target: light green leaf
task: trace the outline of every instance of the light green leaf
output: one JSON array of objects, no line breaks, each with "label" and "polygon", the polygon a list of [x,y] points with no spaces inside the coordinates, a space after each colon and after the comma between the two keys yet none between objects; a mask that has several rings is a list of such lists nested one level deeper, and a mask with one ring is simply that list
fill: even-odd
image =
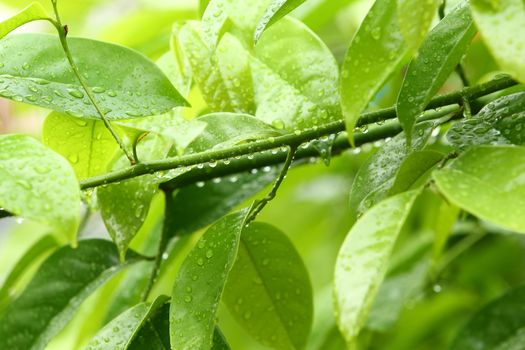
[{"label": "light green leaf", "polygon": [[483,349],[506,350],[517,350],[522,349],[525,342],[525,287],[522,286],[511,290],[504,295],[496,299],[476,313],[459,333],[450,348],[452,350],[472,350]]},{"label": "light green leaf", "polygon": [[306,1],[304,0],[272,0],[272,2],[266,10],[263,15],[256,27],[254,37],[254,42],[257,43],[257,42],[265,30],[298,7]]},{"label": "light green leaf", "polygon": [[203,15],[210,2],[210,0],[199,0],[199,12],[201,16]]},{"label": "light green leaf", "polygon": [[422,181],[426,180],[430,175],[429,171],[439,164],[444,159],[444,154],[431,150],[424,150],[420,151],[416,151],[409,154],[402,162],[397,171],[394,182],[389,190],[389,195],[393,195],[407,191],[418,185],[423,185]]},{"label": "light green leaf", "polygon": [[404,36],[407,44],[412,50],[417,50],[419,46],[425,37],[432,23],[433,19],[437,13],[437,10],[441,2],[440,0],[398,0],[397,9],[400,29]]},{"label": "light green leaf", "polygon": [[126,264],[120,264],[116,247],[111,242],[102,240],[88,240],[79,242],[78,248],[74,249],[68,246],[59,249],[44,262],[22,294],[7,308],[0,322],[0,348],[14,350],[42,350],[53,337],[69,322],[80,305],[87,297],[107,280],[129,264],[137,260],[135,255],[130,255]]},{"label": "light green leaf", "polygon": [[[259,119],[280,129],[294,130],[304,128],[339,119],[340,115],[337,87],[338,75],[337,63],[329,50],[316,35],[301,23],[290,18],[284,18],[269,29],[254,50],[246,49],[237,38],[229,34],[224,35],[215,52],[211,53],[201,37],[198,23],[190,22],[179,31],[179,40],[185,54],[189,59],[195,79],[212,111],[244,113],[254,115]],[[230,65],[233,60],[236,64]]]},{"label": "light green leaf", "polygon": [[525,37],[521,35],[525,24],[525,3],[521,0],[500,0],[496,1],[478,0],[470,0],[472,14],[482,36],[490,51],[502,69],[508,72],[515,78],[521,82],[525,82],[525,61],[521,58],[525,57]]},{"label": "light green leaf", "polygon": [[[81,38],[67,38],[74,59],[98,102],[108,119],[114,120],[141,117],[159,114],[169,111],[174,107],[187,105],[185,101],[158,67],[144,56],[132,50],[112,44]],[[96,119],[100,118],[69,66],[57,37],[52,35],[40,34],[20,34],[10,36],[0,41],[0,61],[4,64],[0,68],[0,96],[50,109],[80,118]]]},{"label": "light green leaf", "polygon": [[88,344],[85,350],[127,350],[133,342],[135,338],[142,328],[147,326],[150,317],[165,305],[168,298],[164,296],[160,296],[152,303],[141,303],[125,311],[102,328]]},{"label": "light green leaf", "polygon": [[44,223],[50,226],[56,234],[71,241],[75,241],[76,232],[80,221],[80,193],[78,183],[73,170],[64,158],[60,156],[30,137],[21,135],[0,135],[0,192],[0,206],[13,214]]},{"label": "light green leaf", "polygon": [[224,217],[211,226],[200,239],[183,263],[176,278],[172,296],[172,302],[170,310],[170,336],[172,349],[210,349],[212,342],[218,306],[229,273],[234,263],[238,248],[240,237],[248,211],[242,210]]},{"label": "light green leaf", "polygon": [[343,113],[346,123],[346,128],[350,141],[353,142],[353,135],[355,126],[360,115],[377,92],[393,72],[400,67],[408,51],[408,47],[402,34],[397,16],[397,0],[376,0],[354,37],[345,57],[342,69],[340,86],[341,104]]},{"label": "light green leaf", "polygon": [[68,160],[79,179],[90,177],[102,174],[107,172],[107,165],[113,158],[118,148],[118,145],[110,133],[101,121],[73,118],[57,112],[53,112],[47,116],[43,126],[43,140],[45,144]]},{"label": "light green leaf", "polygon": [[278,349],[304,349],[310,331],[313,314],[312,290],[306,268],[295,248],[286,235],[271,225],[263,223],[253,222],[243,230],[237,259],[229,275],[224,294],[224,300],[230,311],[237,320],[253,337],[266,346]]},{"label": "light green leaf", "polygon": [[[401,166],[411,152],[407,147],[405,134],[399,134],[386,143],[361,166],[354,180],[350,196],[350,211],[353,216],[357,218],[370,208],[380,201],[388,196]],[[417,125],[416,138],[413,146],[416,150],[421,149],[425,146],[431,134],[433,126],[432,122],[425,122]]]},{"label": "light green leaf", "polygon": [[395,196],[379,203],[361,217],[352,227],[339,252],[335,269],[335,285],[334,289],[337,319],[340,330],[348,343],[352,344],[355,340],[366,319],[375,297],[387,270],[390,256],[397,239],[419,191],[409,191]]},{"label": "light green leaf", "polygon": [[17,28],[27,23],[38,20],[49,20],[51,19],[41,4],[37,2],[33,2],[14,16],[0,23],[0,39],[4,37],[11,32]]},{"label": "light green leaf", "polygon": [[467,2],[463,2],[444,18],[429,34],[423,43],[416,58],[409,65],[403,85],[399,94],[396,107],[398,118],[408,137],[408,144],[410,145],[412,132],[416,119],[424,110],[430,100],[442,86],[460,61],[476,32]]},{"label": "light green leaf", "polygon": [[525,148],[516,146],[482,146],[477,148],[472,148],[463,154],[448,167],[434,172],[433,177],[441,193],[452,203],[482,219],[519,233],[525,233],[525,218],[522,214],[525,203],[525,183],[522,178],[525,171]]}]

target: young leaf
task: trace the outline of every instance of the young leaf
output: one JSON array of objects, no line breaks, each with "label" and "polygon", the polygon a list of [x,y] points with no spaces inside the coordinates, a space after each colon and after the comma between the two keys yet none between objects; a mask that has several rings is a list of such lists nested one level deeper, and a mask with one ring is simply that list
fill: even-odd
[{"label": "young leaf", "polygon": [[213,334],[218,306],[228,276],[236,257],[241,233],[248,211],[242,210],[222,218],[209,228],[200,239],[183,263],[177,276],[172,295],[172,302],[170,310],[170,336],[172,349],[209,349],[212,344]]},{"label": "young leaf", "polygon": [[498,349],[505,350],[518,349],[522,348],[525,341],[525,287],[522,286],[511,290],[504,295],[498,298],[477,312],[474,316],[458,334],[450,349],[455,350]]},{"label": "young leaf", "polygon": [[89,295],[112,276],[131,263],[138,260],[131,254],[126,264],[120,264],[116,247],[111,242],[102,240],[87,240],[79,242],[78,248],[74,249],[68,246],[61,248],[53,254],[44,262],[22,294],[6,309],[0,321],[0,348],[14,350],[42,350],[53,337],[66,325],[80,305]]},{"label": "young leaf", "polygon": [[95,176],[107,172],[107,165],[113,158],[118,148],[118,145],[110,133],[101,121],[77,119],[57,112],[53,112],[47,116],[43,126],[43,142],[52,149],[61,155],[69,161],[79,179]]},{"label": "young leaf", "polygon": [[254,35],[254,42],[257,43],[259,39],[265,30],[271,26],[279,20],[291,12],[305,2],[305,0],[272,0],[272,2],[266,10],[263,15],[256,27]]},{"label": "young leaf", "polygon": [[37,2],[33,2],[17,14],[14,16],[0,23],[0,39],[4,37],[11,32],[17,28],[25,24],[33,21],[42,20],[49,20],[51,19],[44,8],[41,4]]},{"label": "young leaf", "polygon": [[470,5],[472,10],[472,14],[482,36],[490,51],[502,69],[508,72],[515,78],[521,82],[525,82],[525,61],[521,58],[525,56],[525,38],[521,34],[525,25],[525,3],[521,0],[500,0],[496,1],[476,0],[471,0]]},{"label": "young leaf", "polygon": [[[371,207],[389,195],[389,192],[393,185],[397,174],[404,161],[411,152],[407,148],[405,135],[399,134],[385,144],[361,166],[354,180],[350,196],[350,207],[351,213],[354,217],[358,217]],[[425,146],[430,136],[433,125],[431,122],[425,122],[418,125],[416,132],[417,137],[413,146],[416,149],[420,149]]]},{"label": "young leaf", "polygon": [[411,135],[416,118],[422,113],[430,100],[442,86],[460,61],[476,32],[467,2],[463,2],[443,19],[429,34],[421,46],[417,57],[409,65],[403,85],[399,94],[396,107],[398,118],[407,136],[408,144],[411,145]]},{"label": "young leaf", "polygon": [[367,106],[370,101],[392,73],[399,67],[408,51],[408,47],[401,32],[397,16],[397,0],[376,0],[354,37],[345,57],[342,69],[340,85],[341,105],[346,124],[346,129],[351,142],[353,141],[354,128],[361,113]]},{"label": "young leaf", "polygon": [[0,206],[13,214],[47,224],[58,234],[74,242],[80,219],[80,193],[78,183],[73,170],[64,158],[60,156],[30,137],[21,135],[0,135],[0,192]]},{"label": "young leaf", "polygon": [[103,327],[89,343],[85,350],[125,350],[129,349],[136,335],[140,332],[141,328],[145,327],[151,316],[165,305],[168,298],[164,296],[160,296],[152,303],[141,303],[127,310]]},{"label": "young leaf", "polygon": [[[68,42],[75,60],[86,81],[94,94],[95,98],[110,120],[126,119],[160,114],[169,111],[174,107],[188,105],[185,101],[158,67],[141,54],[126,48],[112,44],[81,38],[68,38]],[[50,109],[80,118],[99,119],[99,115],[88,99],[69,66],[57,37],[52,35],[40,34],[18,34],[6,38],[0,41],[0,61],[4,64],[0,68],[0,96]]]},{"label": "young leaf", "polygon": [[397,11],[400,29],[404,36],[407,44],[412,50],[417,50],[419,46],[425,37],[440,4],[441,0],[398,0]]},{"label": "young leaf", "polygon": [[417,196],[420,191],[409,191],[395,196],[379,203],[361,217],[352,227],[339,252],[335,269],[335,285],[334,289],[337,319],[339,327],[348,343],[352,344],[355,340],[366,319],[375,296],[387,270],[389,259],[398,236]]},{"label": "young leaf", "polygon": [[253,337],[266,346],[278,349],[304,349],[310,331],[313,314],[312,291],[307,271],[301,258],[286,235],[271,225],[257,222],[253,222],[243,230],[237,259],[229,275],[228,280],[224,293],[224,300],[230,311],[239,322]]},{"label": "young leaf", "polygon": [[452,203],[482,219],[520,233],[525,233],[525,217],[521,214],[525,205],[525,183],[521,181],[525,168],[525,148],[514,146],[481,146],[467,151],[447,167],[436,171],[432,174],[436,184],[443,195]]}]

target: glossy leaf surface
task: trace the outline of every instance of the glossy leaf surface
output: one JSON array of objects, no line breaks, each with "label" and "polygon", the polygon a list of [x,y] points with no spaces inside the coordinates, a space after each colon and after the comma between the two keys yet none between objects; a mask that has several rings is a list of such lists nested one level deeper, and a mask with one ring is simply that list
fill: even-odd
[{"label": "glossy leaf surface", "polygon": [[38,20],[46,20],[51,19],[41,4],[37,2],[33,2],[17,14],[14,16],[0,23],[0,39],[4,37],[12,31],[21,26],[27,23]]},{"label": "glossy leaf surface", "polygon": [[[158,67],[139,53],[117,45],[81,38],[68,38],[68,42],[76,63],[108,119],[117,120],[155,115],[168,111],[174,107],[187,105],[185,101]],[[0,70],[0,96],[50,109],[79,118],[100,119],[99,115],[91,104],[68,64],[57,36],[42,34],[18,34],[6,38],[0,41],[0,60],[3,64]],[[106,58],[113,57],[112,61]]]},{"label": "glossy leaf surface", "polygon": [[404,36],[408,46],[414,50],[416,50],[425,37],[440,4],[440,0],[398,0],[397,8],[400,28]]},{"label": "glossy leaf surface", "polygon": [[270,347],[280,349],[301,349],[305,347],[310,330],[313,314],[312,290],[309,279],[308,273],[301,258],[286,235],[273,226],[265,223],[253,222],[243,230],[237,259],[230,273],[224,294],[224,300],[230,311],[241,325],[256,339],[263,344]]},{"label": "glossy leaf surface", "polygon": [[283,17],[291,12],[296,8],[305,2],[305,0],[272,0],[271,5],[267,8],[262,17],[257,25],[254,36],[255,44],[259,40],[264,31]]},{"label": "glossy leaf surface", "polygon": [[404,160],[397,171],[394,182],[389,190],[389,194],[392,195],[404,192],[411,189],[416,185],[424,185],[420,182],[430,176],[430,171],[443,160],[444,154],[436,151],[428,150],[423,150],[421,151],[416,151],[409,154]]}]

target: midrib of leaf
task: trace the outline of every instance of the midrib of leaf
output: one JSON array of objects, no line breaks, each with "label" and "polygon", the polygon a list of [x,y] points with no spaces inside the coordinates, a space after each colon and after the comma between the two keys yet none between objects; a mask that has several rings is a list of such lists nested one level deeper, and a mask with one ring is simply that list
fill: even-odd
[{"label": "midrib of leaf", "polygon": [[93,141],[95,136],[96,122],[92,122],[91,129],[91,135],[88,153],[89,153],[88,160],[88,167],[87,172],[88,176],[92,176],[92,165],[93,145]]},{"label": "midrib of leaf", "polygon": [[[280,311],[278,307],[276,307],[276,301],[270,291],[264,278],[261,278],[262,284],[269,298],[273,305],[277,315],[279,322],[283,327],[286,331],[287,338],[291,345],[295,347],[295,343],[290,337],[289,331],[287,326],[283,319],[283,316]],[[245,242],[241,234],[241,240],[242,244],[246,251],[255,270],[259,276],[263,276],[260,270],[252,253]]]}]

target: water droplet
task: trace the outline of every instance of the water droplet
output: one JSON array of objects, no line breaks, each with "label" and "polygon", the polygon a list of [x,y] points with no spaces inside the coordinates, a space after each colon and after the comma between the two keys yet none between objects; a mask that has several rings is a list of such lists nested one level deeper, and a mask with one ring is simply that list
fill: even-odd
[{"label": "water droplet", "polygon": [[84,94],[80,91],[76,89],[69,89],[68,92],[72,97],[79,98],[83,98],[84,96]]}]

